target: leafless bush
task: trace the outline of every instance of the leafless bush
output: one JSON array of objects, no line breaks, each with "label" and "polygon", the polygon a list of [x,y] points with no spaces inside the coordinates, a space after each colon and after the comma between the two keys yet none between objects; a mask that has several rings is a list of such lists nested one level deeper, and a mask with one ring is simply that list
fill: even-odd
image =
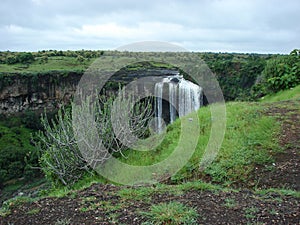
[{"label": "leafless bush", "polygon": [[65,185],[71,185],[78,180],[87,172],[91,172],[96,167],[103,164],[115,153],[122,153],[124,150],[134,146],[135,142],[147,135],[148,125],[149,120],[153,117],[152,102],[151,98],[136,102],[133,94],[126,94],[122,91],[119,91],[119,95],[110,97],[102,97],[93,102],[87,97],[78,104],[72,103],[72,109],[63,108],[59,110],[55,120],[49,121],[46,116],[42,116],[42,124],[44,128],[44,132],[39,132],[38,137],[38,144],[39,148],[42,153],[41,159],[41,163],[43,170],[48,178],[55,184],[61,183]]}]

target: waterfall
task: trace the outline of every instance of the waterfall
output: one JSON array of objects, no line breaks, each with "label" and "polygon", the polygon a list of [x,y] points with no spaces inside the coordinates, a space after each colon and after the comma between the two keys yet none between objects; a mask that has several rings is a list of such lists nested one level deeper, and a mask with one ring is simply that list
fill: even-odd
[{"label": "waterfall", "polygon": [[[156,121],[155,119],[156,132],[159,133],[163,130],[162,124],[162,120],[165,119],[170,123],[174,122],[177,116],[181,117],[190,113],[200,108],[202,104],[202,88],[199,86],[185,79],[182,76],[176,75],[163,78],[163,79],[155,84],[155,94],[156,98],[155,103],[155,113]],[[163,99],[168,102],[168,108],[163,107]],[[166,114],[167,114],[168,118],[164,118]]]},{"label": "waterfall", "polygon": [[177,95],[177,84],[176,84],[173,82],[169,82],[169,103],[170,119],[170,123],[174,122],[176,118],[176,111]]},{"label": "waterfall", "polygon": [[155,93],[156,97],[155,106],[155,117],[156,124],[155,122],[156,128],[156,132],[159,133],[162,131],[162,103],[163,91],[163,87],[164,83],[162,82],[160,82],[155,84]]}]

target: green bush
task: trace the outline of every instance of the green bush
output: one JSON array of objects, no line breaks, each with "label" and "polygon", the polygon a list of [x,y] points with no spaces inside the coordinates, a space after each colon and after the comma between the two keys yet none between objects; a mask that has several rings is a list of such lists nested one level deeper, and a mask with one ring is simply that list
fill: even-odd
[{"label": "green bush", "polygon": [[34,61],[34,57],[32,53],[28,52],[22,52],[21,54],[20,52],[17,56],[17,61],[20,63],[25,64],[30,63]]},{"label": "green bush", "polygon": [[254,97],[260,97],[264,95],[269,94],[275,93],[279,91],[288,89],[297,86],[300,82],[300,56],[295,49],[290,55],[278,56],[267,61],[265,68],[262,73],[260,80],[253,88]]},{"label": "green bush", "polygon": [[9,64],[14,64],[18,62],[17,58],[14,56],[8,56],[6,60],[6,63]]},{"label": "green bush", "polygon": [[8,64],[14,64],[18,63],[25,64],[29,64],[33,62],[34,61],[34,57],[32,53],[28,52],[22,52],[20,53],[9,53],[11,54],[7,55],[6,62]]}]

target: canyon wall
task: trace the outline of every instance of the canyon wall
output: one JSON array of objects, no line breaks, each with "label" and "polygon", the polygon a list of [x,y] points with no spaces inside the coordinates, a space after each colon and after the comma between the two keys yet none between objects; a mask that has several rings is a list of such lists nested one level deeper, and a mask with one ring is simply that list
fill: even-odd
[{"label": "canyon wall", "polygon": [[[0,74],[0,113],[4,115],[11,115],[24,113],[26,111],[30,111],[43,112],[44,110],[53,111],[57,109],[63,104],[67,104],[71,101],[72,97],[76,90],[78,83],[84,73],[78,72],[50,71],[43,73],[4,73]],[[118,89],[119,83],[125,84],[144,76],[160,76],[173,75],[178,72],[174,70],[160,69],[155,69],[153,70],[127,71],[121,71],[113,75],[107,84],[106,89]]]}]

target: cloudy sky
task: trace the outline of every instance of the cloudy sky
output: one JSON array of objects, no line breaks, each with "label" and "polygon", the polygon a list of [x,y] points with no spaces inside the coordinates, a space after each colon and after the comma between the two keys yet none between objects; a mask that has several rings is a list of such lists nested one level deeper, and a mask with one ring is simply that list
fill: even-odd
[{"label": "cloudy sky", "polygon": [[120,46],[139,41],[165,41],[175,44],[192,51],[233,52],[282,53],[287,53],[296,48],[300,48],[300,0],[294,0],[179,0],[175,1],[153,0],[57,0],[1,0],[0,9],[0,50],[23,51],[36,51],[46,49],[72,50],[79,49],[114,49]]}]

